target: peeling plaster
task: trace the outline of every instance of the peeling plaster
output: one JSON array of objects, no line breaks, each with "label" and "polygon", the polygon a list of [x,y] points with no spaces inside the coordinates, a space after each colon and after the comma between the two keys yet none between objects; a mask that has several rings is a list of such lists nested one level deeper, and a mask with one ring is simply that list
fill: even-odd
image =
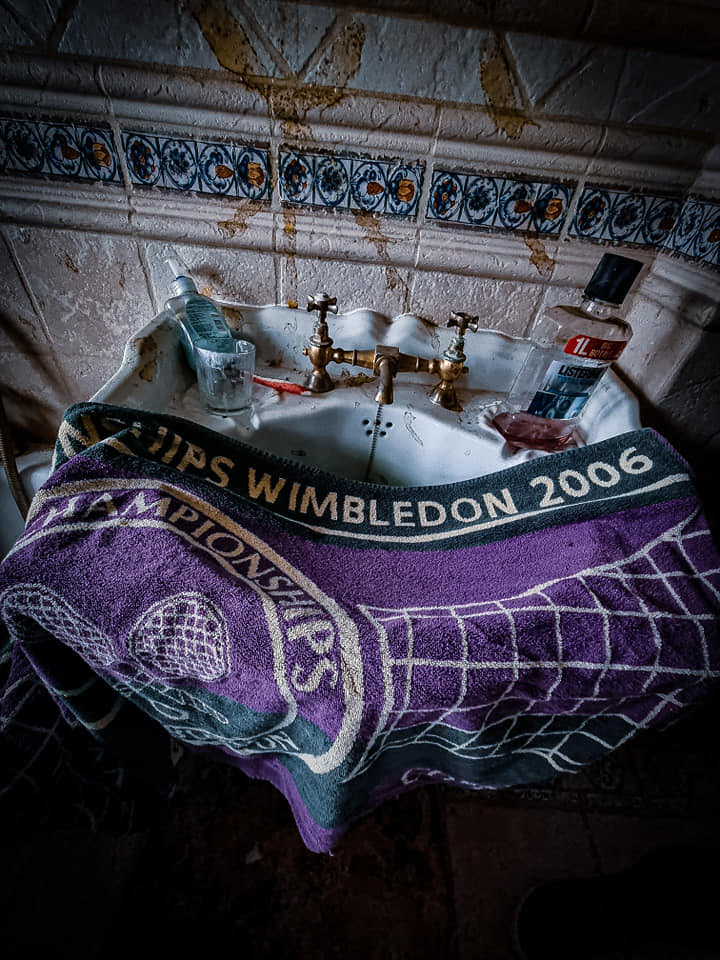
[{"label": "peeling plaster", "polygon": [[365,38],[365,28],[363,24],[351,20],[335,38],[313,72],[320,72],[325,83],[321,86],[304,82],[297,75],[283,80],[267,77],[246,33],[222,0],[190,0],[190,9],[220,65],[234,74],[246,89],[259,93],[266,101],[270,115],[280,120],[286,135],[304,139],[312,137],[312,131],[304,122],[307,112],[314,107],[330,107],[340,102],[346,95],[345,88],[348,81],[359,70]]},{"label": "peeling plaster", "polygon": [[480,75],[481,83],[487,99],[487,112],[498,130],[503,132],[509,139],[518,140],[525,126],[530,123],[537,126],[535,122],[528,119],[523,113],[523,105],[519,101],[510,65],[506,54],[496,39],[492,38],[488,43],[480,60]]},{"label": "peeling plaster", "polygon": [[220,231],[230,237],[244,233],[247,229],[249,225],[248,220],[262,210],[264,206],[262,201],[248,199],[240,202],[232,218],[218,222],[217,225]]},{"label": "peeling plaster", "polygon": [[375,246],[379,257],[385,268],[386,287],[388,291],[400,291],[406,309],[410,296],[410,291],[406,282],[399,273],[396,267],[391,264],[387,248],[391,240],[381,230],[379,218],[376,214],[364,212],[355,212],[354,217],[356,222],[363,230],[367,240]]},{"label": "peeling plaster", "polygon": [[542,239],[525,237],[524,241],[531,253],[529,261],[537,270],[541,277],[548,279],[552,276],[556,261],[547,254]]},{"label": "peeling plaster", "polygon": [[296,237],[296,211],[290,207],[283,207],[283,216],[284,222],[283,231],[287,239],[286,243],[284,280],[283,291],[287,306],[294,309],[298,308],[297,290],[298,286],[298,280],[297,267],[295,259]]}]

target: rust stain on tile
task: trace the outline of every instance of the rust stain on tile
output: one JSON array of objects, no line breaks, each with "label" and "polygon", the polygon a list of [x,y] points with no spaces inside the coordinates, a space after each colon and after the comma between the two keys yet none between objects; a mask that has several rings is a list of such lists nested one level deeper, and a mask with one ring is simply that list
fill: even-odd
[{"label": "rust stain on tile", "polygon": [[346,96],[345,87],[348,81],[359,69],[365,40],[365,26],[351,20],[333,41],[316,69],[324,81],[322,85],[304,83],[297,77],[279,79],[267,77],[244,30],[222,0],[190,0],[189,7],[199,27],[221,66],[233,73],[246,89],[256,92],[267,101],[269,115],[280,120],[285,135],[302,140],[312,139],[312,130],[304,121],[308,111],[312,108],[333,106]]},{"label": "rust stain on tile", "polygon": [[531,253],[529,261],[537,270],[541,277],[548,279],[552,276],[556,262],[547,254],[542,239],[525,237],[524,241]]},{"label": "rust stain on tile", "polygon": [[286,244],[284,278],[283,288],[287,306],[294,309],[298,308],[298,283],[297,266],[295,258],[296,240],[296,210],[291,207],[284,206],[282,210],[284,223],[283,230],[287,239]]},{"label": "rust stain on tile", "polygon": [[296,212],[294,208],[287,206],[283,206],[283,213],[284,224],[283,228],[284,232],[288,237],[294,238],[296,234]]},{"label": "rust stain on tile", "polygon": [[72,258],[66,251],[62,257],[56,253],[56,259],[68,269],[74,273],[79,274],[79,270]]},{"label": "rust stain on tile", "polygon": [[382,233],[380,222],[378,215],[368,212],[360,211],[353,214],[357,224],[364,232],[368,241],[374,245],[380,258],[385,260],[388,258],[387,247],[390,239]]},{"label": "rust stain on tile", "polygon": [[519,139],[526,124],[533,123],[522,113],[522,105],[518,102],[510,68],[504,52],[494,37],[488,44],[480,63],[480,79],[487,101],[486,106],[490,117],[497,129],[502,131],[510,139]]},{"label": "rust stain on tile", "polygon": [[236,211],[230,219],[219,221],[217,225],[220,231],[230,237],[244,233],[248,227],[248,220],[263,209],[263,202],[258,200],[252,200],[248,199],[240,202],[237,207]]},{"label": "rust stain on tile", "polygon": [[378,215],[366,212],[354,212],[355,221],[363,230],[368,241],[374,245],[377,251],[379,259],[383,262],[385,270],[386,286],[388,290],[394,290],[400,292],[404,308],[408,305],[410,292],[407,284],[396,268],[390,261],[388,246],[390,239],[382,231]]}]

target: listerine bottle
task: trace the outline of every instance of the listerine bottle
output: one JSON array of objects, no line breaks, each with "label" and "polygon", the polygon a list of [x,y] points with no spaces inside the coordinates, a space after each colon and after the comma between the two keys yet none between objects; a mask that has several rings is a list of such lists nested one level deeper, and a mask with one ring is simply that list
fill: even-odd
[{"label": "listerine bottle", "polygon": [[550,451],[562,450],[570,441],[588,400],[609,367],[619,357],[632,335],[631,325],[613,313],[622,304],[643,265],[640,261],[612,254],[605,254],[585,289],[582,306],[557,306],[546,310],[532,331],[530,350],[506,398],[492,422],[510,444],[517,447]]},{"label": "listerine bottle", "polygon": [[194,346],[198,345],[219,351],[232,350],[234,341],[230,330],[222,313],[215,303],[207,297],[199,293],[193,280],[183,273],[178,261],[169,258],[166,263],[174,278],[171,283],[171,289],[174,295],[166,302],[166,309],[170,311],[178,322],[182,333],[182,343],[187,360],[192,370],[196,369]]}]

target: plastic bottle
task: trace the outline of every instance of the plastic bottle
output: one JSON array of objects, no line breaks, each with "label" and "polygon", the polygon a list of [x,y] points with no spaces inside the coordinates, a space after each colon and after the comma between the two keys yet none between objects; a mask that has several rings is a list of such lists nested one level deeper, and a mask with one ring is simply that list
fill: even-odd
[{"label": "plastic bottle", "polygon": [[588,400],[612,362],[617,359],[632,336],[630,324],[612,313],[623,302],[642,266],[642,261],[606,253],[585,289],[582,306],[556,306],[546,311],[531,333],[531,348],[504,402],[492,423],[512,446],[557,452],[569,443]]},{"label": "plastic bottle", "polygon": [[166,263],[174,278],[170,288],[175,295],[166,302],[166,309],[170,311],[178,322],[182,331],[182,342],[187,361],[192,369],[196,369],[194,350],[195,344],[219,351],[232,350],[234,342],[232,334],[222,313],[213,301],[199,293],[193,280],[184,274],[177,260],[167,258]]}]

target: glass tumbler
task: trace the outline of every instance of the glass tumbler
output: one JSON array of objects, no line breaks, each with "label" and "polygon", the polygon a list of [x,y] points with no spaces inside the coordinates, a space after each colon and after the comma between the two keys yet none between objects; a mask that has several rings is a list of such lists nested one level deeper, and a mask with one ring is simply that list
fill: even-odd
[{"label": "glass tumbler", "polygon": [[255,346],[248,341],[236,339],[228,350],[218,350],[199,344],[195,346],[195,352],[198,386],[207,408],[210,412],[228,415],[249,410],[251,405],[252,387],[255,363]]}]

